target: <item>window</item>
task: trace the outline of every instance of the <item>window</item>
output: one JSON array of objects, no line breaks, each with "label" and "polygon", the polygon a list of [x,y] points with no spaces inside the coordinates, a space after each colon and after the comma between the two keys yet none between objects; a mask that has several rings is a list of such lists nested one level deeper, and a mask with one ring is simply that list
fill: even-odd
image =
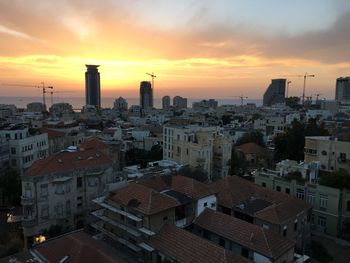
[{"label": "window", "polygon": [[49,216],[49,206],[47,205],[43,205],[41,208],[41,217],[44,218],[48,218]]},{"label": "window", "polygon": [[66,203],[66,214],[69,215],[71,214],[71,209],[70,200],[67,200]]},{"label": "window", "polygon": [[304,200],[304,189],[297,189],[296,193],[296,197],[300,199]]},{"label": "window", "polygon": [[56,185],[55,194],[56,194],[60,195],[65,193],[64,192],[63,184],[58,184]]},{"label": "window", "polygon": [[276,186],[276,191],[281,192],[281,187],[280,186]]},{"label": "window", "polygon": [[294,231],[296,232],[298,228],[298,222],[297,218],[294,222]]},{"label": "window", "polygon": [[40,187],[40,196],[42,197],[46,197],[48,194],[48,184],[41,184]]},{"label": "window", "polygon": [[314,205],[315,201],[315,194],[310,192],[308,195],[308,201],[307,199],[308,203],[310,203],[312,205]]},{"label": "window", "polygon": [[285,192],[286,194],[290,194],[290,188],[285,188]]},{"label": "window", "polygon": [[206,202],[202,205],[205,207],[207,207],[207,202]]},{"label": "window", "polygon": [[328,196],[323,194],[320,194],[320,209],[326,210],[328,205]]},{"label": "window", "polygon": [[267,230],[268,228],[269,230],[269,225],[264,224],[263,223],[262,228]]},{"label": "window", "polygon": [[248,249],[242,247],[241,251],[241,255],[246,258],[248,258],[249,254],[249,253]]},{"label": "window", "polygon": [[347,203],[347,210],[349,213],[350,209],[350,200],[348,200]]},{"label": "window", "polygon": [[163,221],[167,221],[168,220],[168,216],[164,216],[163,219]]},{"label": "window", "polygon": [[11,154],[16,154],[16,148],[15,147],[11,147]]},{"label": "window", "polygon": [[327,155],[327,153],[324,149],[321,153],[323,154],[321,155]]},{"label": "window", "polygon": [[221,238],[219,238],[219,245],[223,247],[225,247],[225,240]]},{"label": "window", "polygon": [[266,183],[264,181],[262,184],[263,187],[266,187]]},{"label": "window", "polygon": [[283,236],[286,237],[287,235],[287,226],[284,226],[283,229]]},{"label": "window", "polygon": [[57,204],[55,208],[56,213],[58,216],[62,216],[63,214],[63,205],[61,204]]},{"label": "window", "polygon": [[317,222],[318,226],[323,227],[325,228],[326,226],[326,218],[322,216],[318,216],[318,218]]},{"label": "window", "polygon": [[81,188],[83,184],[82,177],[77,177],[77,188]]}]

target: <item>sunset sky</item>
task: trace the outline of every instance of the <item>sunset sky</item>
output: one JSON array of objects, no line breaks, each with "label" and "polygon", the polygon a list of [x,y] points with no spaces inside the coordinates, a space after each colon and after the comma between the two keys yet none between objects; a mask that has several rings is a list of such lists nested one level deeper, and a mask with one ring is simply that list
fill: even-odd
[{"label": "sunset sky", "polygon": [[[93,63],[100,64],[102,97],[138,97],[139,81],[150,79],[145,72],[154,72],[157,76],[155,83],[155,97],[180,95],[192,98],[225,98],[243,94],[252,99],[260,99],[272,78],[280,78],[286,75],[315,74],[316,78],[308,79],[306,95],[322,93],[322,97],[334,99],[335,81],[337,77],[350,75],[350,0],[342,0],[192,0],[62,0],[58,1],[38,0],[0,0],[0,96],[40,96],[40,90],[28,87],[4,87],[5,83],[36,85],[43,81],[57,90],[76,91],[68,96],[84,96],[84,80],[85,64]],[[290,95],[300,96],[302,92],[302,78],[291,77]]]}]

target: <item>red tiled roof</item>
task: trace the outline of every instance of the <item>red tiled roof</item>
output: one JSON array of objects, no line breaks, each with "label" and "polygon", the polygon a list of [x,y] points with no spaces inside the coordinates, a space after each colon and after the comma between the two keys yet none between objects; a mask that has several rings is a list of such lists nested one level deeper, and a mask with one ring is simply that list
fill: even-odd
[{"label": "red tiled roof", "polygon": [[123,205],[124,206],[128,206],[137,211],[143,214],[149,215],[156,214],[163,211],[179,206],[180,204],[177,200],[140,184],[132,183],[127,186],[123,188],[117,190],[111,193],[111,194],[108,198],[111,200]]},{"label": "red tiled roof", "polygon": [[92,150],[72,152],[68,152],[64,151],[49,156],[41,160],[36,161],[25,173],[26,176],[35,176],[49,174],[59,172],[63,172],[75,170],[102,166],[103,165],[112,165],[112,160],[107,156],[99,151],[92,149]]},{"label": "red tiled roof", "polygon": [[39,130],[43,133],[47,133],[49,139],[60,138],[65,136],[65,133],[60,131],[53,130],[46,128],[42,128]]},{"label": "red tiled roof", "polygon": [[48,262],[60,262],[66,255],[69,258],[64,262],[71,263],[121,263],[128,262],[121,258],[118,254],[99,242],[95,240],[85,233],[80,231],[72,233],[53,239],[47,241],[34,247],[34,249],[40,253]]},{"label": "red tiled roof", "polygon": [[180,229],[173,225],[167,224],[162,227],[162,228],[155,236],[151,237],[150,242],[151,246],[163,254],[180,263],[209,263],[218,262],[223,263],[248,262],[244,258],[234,255],[230,252],[206,240],[192,234],[186,230]]},{"label": "red tiled roof", "polygon": [[85,150],[91,149],[102,150],[108,148],[108,145],[102,141],[96,138],[91,138],[84,141],[84,142],[79,145],[79,147]]},{"label": "red tiled roof", "polygon": [[295,243],[292,241],[277,234],[270,230],[265,230],[258,226],[222,213],[209,209],[207,209],[196,218],[194,224],[200,227],[238,244],[242,246],[250,249],[269,258],[277,259],[294,247]]},{"label": "red tiled roof", "polygon": [[197,200],[210,195],[217,193],[217,191],[209,186],[203,183],[191,178],[183,176],[155,176],[145,180],[140,180],[139,183],[143,185],[153,189],[157,191],[161,191],[170,189],[184,194],[192,198]]},{"label": "red tiled roof", "polygon": [[[269,202],[275,205],[284,203],[286,204],[279,207],[284,207],[289,206],[294,208],[292,209],[285,209],[283,212],[283,216],[274,217],[271,215],[272,211],[268,210],[270,206],[264,209],[266,214],[260,213],[261,219],[264,217],[266,221],[276,223],[278,218],[285,220],[285,219],[294,217],[303,211],[307,210],[311,207],[308,204],[301,200],[283,193],[278,192],[270,190],[255,184],[237,176],[230,176],[216,182],[211,185],[218,193],[218,204],[231,209],[243,202],[253,197],[261,199]],[[269,221],[269,219],[273,219],[273,221]]]},{"label": "red tiled roof", "polygon": [[249,142],[251,143],[247,143],[237,146],[236,148],[245,154],[252,154],[263,155],[267,154],[268,150],[265,148],[255,143],[253,143]]}]

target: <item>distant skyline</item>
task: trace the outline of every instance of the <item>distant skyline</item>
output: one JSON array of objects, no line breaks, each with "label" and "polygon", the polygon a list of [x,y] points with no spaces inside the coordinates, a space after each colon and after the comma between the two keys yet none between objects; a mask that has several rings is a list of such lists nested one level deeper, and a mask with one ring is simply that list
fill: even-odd
[{"label": "distant skyline", "polygon": [[[336,78],[350,75],[350,0],[295,0],[291,1],[269,0],[196,0],[132,0],[128,1],[116,0],[69,0],[57,1],[35,0],[30,1],[18,0],[0,0],[0,96],[40,96],[40,89],[21,87],[6,88],[1,84],[5,83],[37,85],[43,81],[57,90],[75,91],[68,95],[76,98],[84,96],[85,80],[85,64],[100,64],[102,97],[138,97],[140,81],[151,79],[145,72],[156,73],[154,97],[159,98],[165,95],[179,95],[191,98],[226,98],[243,94],[252,99],[261,99],[272,78],[281,78],[286,75],[302,75],[306,72],[317,76],[308,80],[306,96],[321,92],[323,97],[334,99]],[[302,96],[302,78],[291,77],[290,95]]]}]

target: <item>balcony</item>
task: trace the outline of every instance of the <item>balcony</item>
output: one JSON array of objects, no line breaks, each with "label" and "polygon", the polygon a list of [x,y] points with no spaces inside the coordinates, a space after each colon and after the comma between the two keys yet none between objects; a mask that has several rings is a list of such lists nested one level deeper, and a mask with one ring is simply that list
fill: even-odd
[{"label": "balcony", "polygon": [[23,206],[28,205],[33,205],[34,203],[34,198],[32,197],[21,196],[21,203]]},{"label": "balcony", "polygon": [[33,227],[37,225],[37,218],[33,216],[23,216],[22,221],[22,225],[23,227],[27,227],[28,228]]}]

